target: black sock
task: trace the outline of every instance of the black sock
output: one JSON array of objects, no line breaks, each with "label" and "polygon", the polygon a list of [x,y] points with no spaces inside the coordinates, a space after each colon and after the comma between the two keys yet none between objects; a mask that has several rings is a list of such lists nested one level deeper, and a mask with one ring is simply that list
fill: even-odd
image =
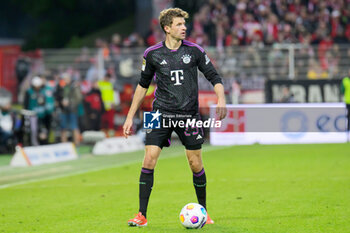
[{"label": "black sock", "polygon": [[204,168],[199,172],[197,173],[193,173],[193,182],[195,189],[198,201],[199,205],[200,203],[206,210],[206,177],[205,173]]},{"label": "black sock", "polygon": [[154,175],[153,177],[154,169],[152,169],[142,168],[140,177],[139,188],[139,212],[141,212],[146,218],[147,207],[149,199],[153,185],[153,183]]}]

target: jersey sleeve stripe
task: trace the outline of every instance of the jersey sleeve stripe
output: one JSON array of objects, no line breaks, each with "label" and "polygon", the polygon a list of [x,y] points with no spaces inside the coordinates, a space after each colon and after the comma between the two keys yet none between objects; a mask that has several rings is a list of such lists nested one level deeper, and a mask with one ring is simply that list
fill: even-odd
[{"label": "jersey sleeve stripe", "polygon": [[153,46],[152,46],[145,50],[144,55],[145,59],[147,55],[150,51],[151,51],[162,47],[163,45],[163,43],[161,42],[157,44]]},{"label": "jersey sleeve stripe", "polygon": [[196,44],[189,41],[183,40],[183,44],[189,46],[193,47],[197,47],[203,54],[205,51],[202,47]]}]

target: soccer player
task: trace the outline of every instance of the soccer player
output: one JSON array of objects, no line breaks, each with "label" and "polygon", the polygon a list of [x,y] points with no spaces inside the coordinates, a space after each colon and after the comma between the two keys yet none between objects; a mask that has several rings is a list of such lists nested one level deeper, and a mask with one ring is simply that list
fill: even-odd
[{"label": "soccer player", "polygon": [[[160,25],[166,35],[165,40],[145,50],[143,60],[141,78],[135,92],[132,103],[123,127],[124,134],[126,138],[131,134],[131,128],[133,124],[133,118],[137,110],[140,106],[144,98],[148,88],[153,78],[154,78],[157,85],[157,89],[155,93],[155,100],[153,104],[153,111],[159,111],[163,116],[183,114],[192,119],[199,119],[198,104],[198,73],[197,68],[204,74],[206,78],[214,86],[214,90],[218,98],[216,112],[219,119],[223,119],[226,115],[226,105],[222,81],[205,52],[200,46],[185,40],[186,32],[185,19],[188,18],[188,13],[178,8],[172,8],[161,11],[159,18]],[[206,177],[201,155],[201,147],[204,141],[203,130],[196,128],[182,128],[178,126],[176,127],[163,127],[146,131],[145,155],[143,161],[139,183],[139,213],[132,219],[128,221],[128,226],[146,226],[147,222],[146,215],[147,207],[153,184],[154,170],[159,156],[163,147],[170,145],[170,138],[173,131],[177,133],[182,143],[186,149],[186,155],[191,169],[193,173],[193,183],[199,204],[206,208]],[[215,222],[208,216],[207,224],[212,224]]]}]

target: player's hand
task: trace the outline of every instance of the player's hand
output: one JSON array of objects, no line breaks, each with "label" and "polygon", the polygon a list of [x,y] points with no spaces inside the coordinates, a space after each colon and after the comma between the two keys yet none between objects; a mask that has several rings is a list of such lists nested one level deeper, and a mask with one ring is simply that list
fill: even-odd
[{"label": "player's hand", "polygon": [[127,138],[131,135],[131,129],[133,124],[133,120],[131,119],[126,119],[126,120],[123,126],[123,133],[126,139]]},{"label": "player's hand", "polygon": [[225,103],[221,103],[219,101],[216,107],[216,115],[218,116],[219,120],[221,120],[225,118],[227,113],[226,103],[225,105]]}]

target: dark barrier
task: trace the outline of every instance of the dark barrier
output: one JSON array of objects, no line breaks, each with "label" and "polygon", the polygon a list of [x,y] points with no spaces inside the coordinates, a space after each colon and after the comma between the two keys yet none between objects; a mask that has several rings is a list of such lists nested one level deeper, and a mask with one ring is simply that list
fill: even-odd
[{"label": "dark barrier", "polygon": [[336,80],[267,80],[265,87],[265,99],[266,103],[309,103],[332,102],[342,102],[341,94],[340,90],[341,84],[341,78]]}]

